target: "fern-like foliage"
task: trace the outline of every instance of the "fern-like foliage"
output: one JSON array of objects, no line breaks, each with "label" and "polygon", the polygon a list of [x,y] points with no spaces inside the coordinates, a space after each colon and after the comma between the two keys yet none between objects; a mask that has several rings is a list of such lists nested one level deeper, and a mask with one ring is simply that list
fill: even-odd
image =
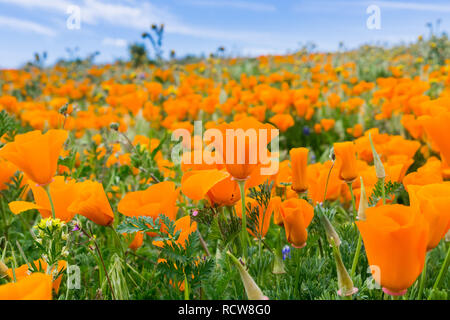
[{"label": "fern-like foliage", "polygon": [[139,217],[129,217],[124,220],[117,228],[117,232],[122,233],[132,234],[138,232],[159,232],[160,228],[160,219],[158,218],[154,220],[152,217],[141,216]]},{"label": "fern-like foliage", "polygon": [[250,190],[249,197],[255,200],[257,205],[247,203],[246,211],[248,219],[247,225],[251,232],[255,235],[260,239],[264,236],[262,234],[263,230],[262,229],[266,221],[263,220],[271,218],[266,216],[266,212],[268,208],[271,197],[272,190],[274,183],[271,181],[270,185],[267,179],[263,184],[259,185],[259,188],[251,188]]},{"label": "fern-like foliage", "polygon": [[6,141],[11,141],[17,132],[17,127],[15,119],[11,116],[4,110],[0,111],[0,137],[6,136],[5,137]]},{"label": "fern-like foliage", "polygon": [[184,242],[178,241],[182,230],[177,230],[174,221],[162,214],[154,220],[150,217],[129,217],[117,227],[117,231],[121,233],[150,232],[156,233],[160,236],[152,239],[163,243],[160,247],[159,262],[157,266],[157,270],[166,277],[171,280],[174,285],[180,286],[185,279],[188,281],[189,288],[194,289],[198,288],[201,282],[208,278],[214,267],[214,261],[210,258],[203,257],[198,256],[201,251],[199,236],[197,232],[190,233]]},{"label": "fern-like foliage", "polygon": [[[368,202],[370,207],[371,206],[375,206],[378,201],[382,199],[383,195],[383,181],[384,180],[380,179],[376,183]],[[400,191],[403,185],[401,184],[402,183],[389,181],[384,183],[385,193],[385,198],[388,198]]]}]

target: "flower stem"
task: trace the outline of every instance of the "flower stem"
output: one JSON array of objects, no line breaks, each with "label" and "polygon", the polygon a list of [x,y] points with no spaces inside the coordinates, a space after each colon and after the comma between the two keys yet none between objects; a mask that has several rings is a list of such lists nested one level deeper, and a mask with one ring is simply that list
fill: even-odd
[{"label": "flower stem", "polygon": [[242,225],[241,240],[243,256],[245,258],[247,258],[248,252],[247,248],[248,244],[247,241],[248,237],[246,216],[245,195],[245,180],[240,180],[242,181],[238,181],[239,189],[240,187],[241,200],[242,208],[241,212],[242,220]]},{"label": "flower stem", "polygon": [[186,275],[185,276],[185,281],[184,279],[185,285],[184,298],[185,300],[189,300],[189,283],[188,283]]},{"label": "flower stem", "polygon": [[426,254],[425,259],[423,270],[421,274],[419,290],[417,298],[417,300],[421,300],[423,295],[423,291],[426,277],[427,266],[428,254],[427,256]]},{"label": "flower stem", "polygon": [[354,275],[356,270],[356,266],[357,266],[361,249],[362,245],[362,238],[360,233],[359,233],[357,246],[353,261],[351,271],[350,277],[351,275],[352,279]]},{"label": "flower stem", "polygon": [[44,188],[48,196],[51,207],[52,214],[52,218],[55,219],[56,219],[55,209],[54,206],[50,192],[50,188],[48,183]]},{"label": "flower stem", "polygon": [[443,263],[437,278],[433,286],[433,290],[436,290],[440,285],[445,273],[448,269],[450,264],[450,245],[447,250],[446,258],[445,259]]},{"label": "flower stem", "polygon": [[356,203],[353,191],[352,185],[351,181],[350,183],[348,183],[349,190],[350,190],[352,205],[353,214],[352,215],[354,220],[356,220],[357,211],[356,208]]}]

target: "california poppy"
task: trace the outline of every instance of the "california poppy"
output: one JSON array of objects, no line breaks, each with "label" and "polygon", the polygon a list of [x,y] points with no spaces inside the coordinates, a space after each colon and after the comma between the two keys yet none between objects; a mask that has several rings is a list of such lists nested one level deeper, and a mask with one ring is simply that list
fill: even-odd
[{"label": "california poppy", "polygon": [[0,191],[6,189],[7,187],[7,183],[9,183],[17,170],[17,167],[8,161],[6,161],[0,158]]},{"label": "california poppy", "polygon": [[411,206],[417,206],[424,216],[429,226],[427,249],[430,250],[436,247],[448,231],[450,227],[450,183],[439,183],[437,184],[431,184],[423,186],[411,185],[408,186],[408,191],[410,198]]},{"label": "california poppy", "polygon": [[308,148],[294,148],[289,151],[291,160],[292,176],[292,184],[291,188],[299,193],[305,192],[308,188],[307,177]]},{"label": "california poppy", "polygon": [[155,219],[162,213],[171,219],[175,220],[177,209],[176,202],[179,192],[175,187],[174,183],[170,181],[165,181],[158,183],[152,185],[145,190],[130,192],[126,194],[118,204],[118,211],[123,214],[130,217],[137,216],[149,216]]},{"label": "california poppy", "polygon": [[108,226],[114,221],[114,215],[102,184],[95,181],[87,180],[83,182],[77,183],[77,195],[68,208],[68,211],[74,214],[79,214],[84,216],[98,225]]},{"label": "california poppy", "polygon": [[339,175],[340,179],[348,183],[352,182],[358,177],[356,157],[354,142],[341,142],[339,143],[334,143],[334,151],[338,164],[339,170],[340,168]]},{"label": "california poppy", "polygon": [[[68,208],[75,199],[77,195],[78,188],[75,180],[65,180],[65,178],[61,176],[56,176],[53,181],[49,185],[49,190],[55,210],[55,218],[58,218],[65,222],[72,220],[76,213],[68,211]],[[18,214],[27,210],[36,209],[40,212],[43,218],[52,217],[52,210],[48,195],[42,186],[38,186],[31,182],[30,186],[32,190],[35,203],[23,201],[14,201],[8,204],[13,214]]]},{"label": "california poppy", "polygon": [[[10,278],[13,279],[15,274],[16,281],[19,281],[33,274],[29,268],[28,263],[14,269],[14,274],[12,269],[8,269],[7,273]],[[63,260],[59,260],[57,267],[57,273],[54,266],[50,271],[51,274],[56,273],[60,274],[53,282],[52,288],[54,289],[55,293],[58,293],[59,289],[62,279],[63,274],[62,273],[67,268],[67,262]],[[32,262],[35,268],[40,272],[46,272],[48,264],[44,259],[40,259]]]},{"label": "california poppy", "polygon": [[[399,295],[404,294],[409,287],[413,284],[422,271],[425,261],[425,257],[428,239],[428,225],[422,214],[415,208],[397,204],[367,208],[366,213],[366,221],[355,221],[362,236],[368,259],[369,265],[379,268],[379,274],[380,278],[375,280],[384,287],[386,292],[393,295]],[[376,272],[373,268],[371,272]]]},{"label": "california poppy", "polygon": [[301,248],[306,245],[307,235],[307,228],[312,220],[314,215],[314,209],[306,200],[302,199],[294,198],[282,202],[280,207],[280,211],[285,229],[287,241],[293,246],[297,248]]},{"label": "california poppy", "polygon": [[52,277],[49,275],[41,273],[34,273],[29,276],[22,279],[15,283],[9,283],[4,285],[0,285],[0,300],[52,300]]},{"label": "california poppy", "polygon": [[0,157],[5,159],[16,165],[18,169],[24,172],[31,180],[40,185],[46,185],[50,183],[57,170],[57,162],[64,143],[68,135],[67,131],[61,130],[55,130],[51,129],[44,134],[38,130],[33,131],[23,134],[16,135],[14,141],[7,144],[0,150]]},{"label": "california poppy", "polygon": [[[262,161],[261,156],[265,152],[267,153],[266,145],[277,135],[277,131],[271,124],[264,124],[251,117],[245,117],[240,120],[229,123],[224,123],[218,127],[222,134],[221,141],[215,141],[218,152],[222,155],[227,170],[236,180],[247,180],[251,173],[257,168],[258,164]],[[262,133],[265,137],[261,136]]]}]

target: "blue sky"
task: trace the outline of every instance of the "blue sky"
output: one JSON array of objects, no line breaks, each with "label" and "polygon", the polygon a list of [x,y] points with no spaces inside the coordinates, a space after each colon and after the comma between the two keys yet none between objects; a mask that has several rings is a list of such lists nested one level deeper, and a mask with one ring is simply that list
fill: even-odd
[{"label": "blue sky", "polygon": [[[66,49],[78,47],[77,56],[84,57],[95,51],[101,51],[96,62],[110,62],[117,58],[127,58],[127,44],[134,42],[145,42],[140,37],[143,31],[148,31],[151,23],[165,23],[166,29],[164,47],[166,55],[173,48],[178,55],[210,53],[220,46],[225,46],[229,54],[253,56],[263,54],[284,53],[298,49],[301,45],[313,41],[320,50],[336,50],[341,40],[348,49],[364,43],[376,43],[391,44],[413,41],[420,34],[428,35],[427,23],[442,19],[441,31],[450,31],[450,2],[446,0],[393,1],[335,0],[281,0],[275,1],[259,0],[109,0],[0,0],[0,68],[15,68],[32,59],[34,52],[48,52],[48,64],[69,56]],[[365,22],[369,16],[366,12],[367,7],[373,4],[378,5],[381,13],[381,30],[369,30]],[[81,15],[80,29],[68,29],[66,23],[69,16],[68,8],[73,5],[79,6]]]}]

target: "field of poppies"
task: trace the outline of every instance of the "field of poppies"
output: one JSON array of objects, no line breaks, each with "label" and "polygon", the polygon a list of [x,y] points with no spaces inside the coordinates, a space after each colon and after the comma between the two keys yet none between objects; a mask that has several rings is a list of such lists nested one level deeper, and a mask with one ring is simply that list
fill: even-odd
[{"label": "field of poppies", "polygon": [[356,50],[330,53],[310,51],[306,48],[289,55],[252,58],[228,58],[222,47],[208,58],[173,59],[149,58],[134,46],[129,60],[103,65],[94,64],[91,58],[61,61],[50,67],[43,67],[39,56],[21,69],[0,71],[0,299],[193,299],[288,299],[315,300],[319,299],[388,300],[449,299],[450,233],[450,117],[450,40],[445,36],[419,37],[415,43],[389,48],[363,46]]}]

